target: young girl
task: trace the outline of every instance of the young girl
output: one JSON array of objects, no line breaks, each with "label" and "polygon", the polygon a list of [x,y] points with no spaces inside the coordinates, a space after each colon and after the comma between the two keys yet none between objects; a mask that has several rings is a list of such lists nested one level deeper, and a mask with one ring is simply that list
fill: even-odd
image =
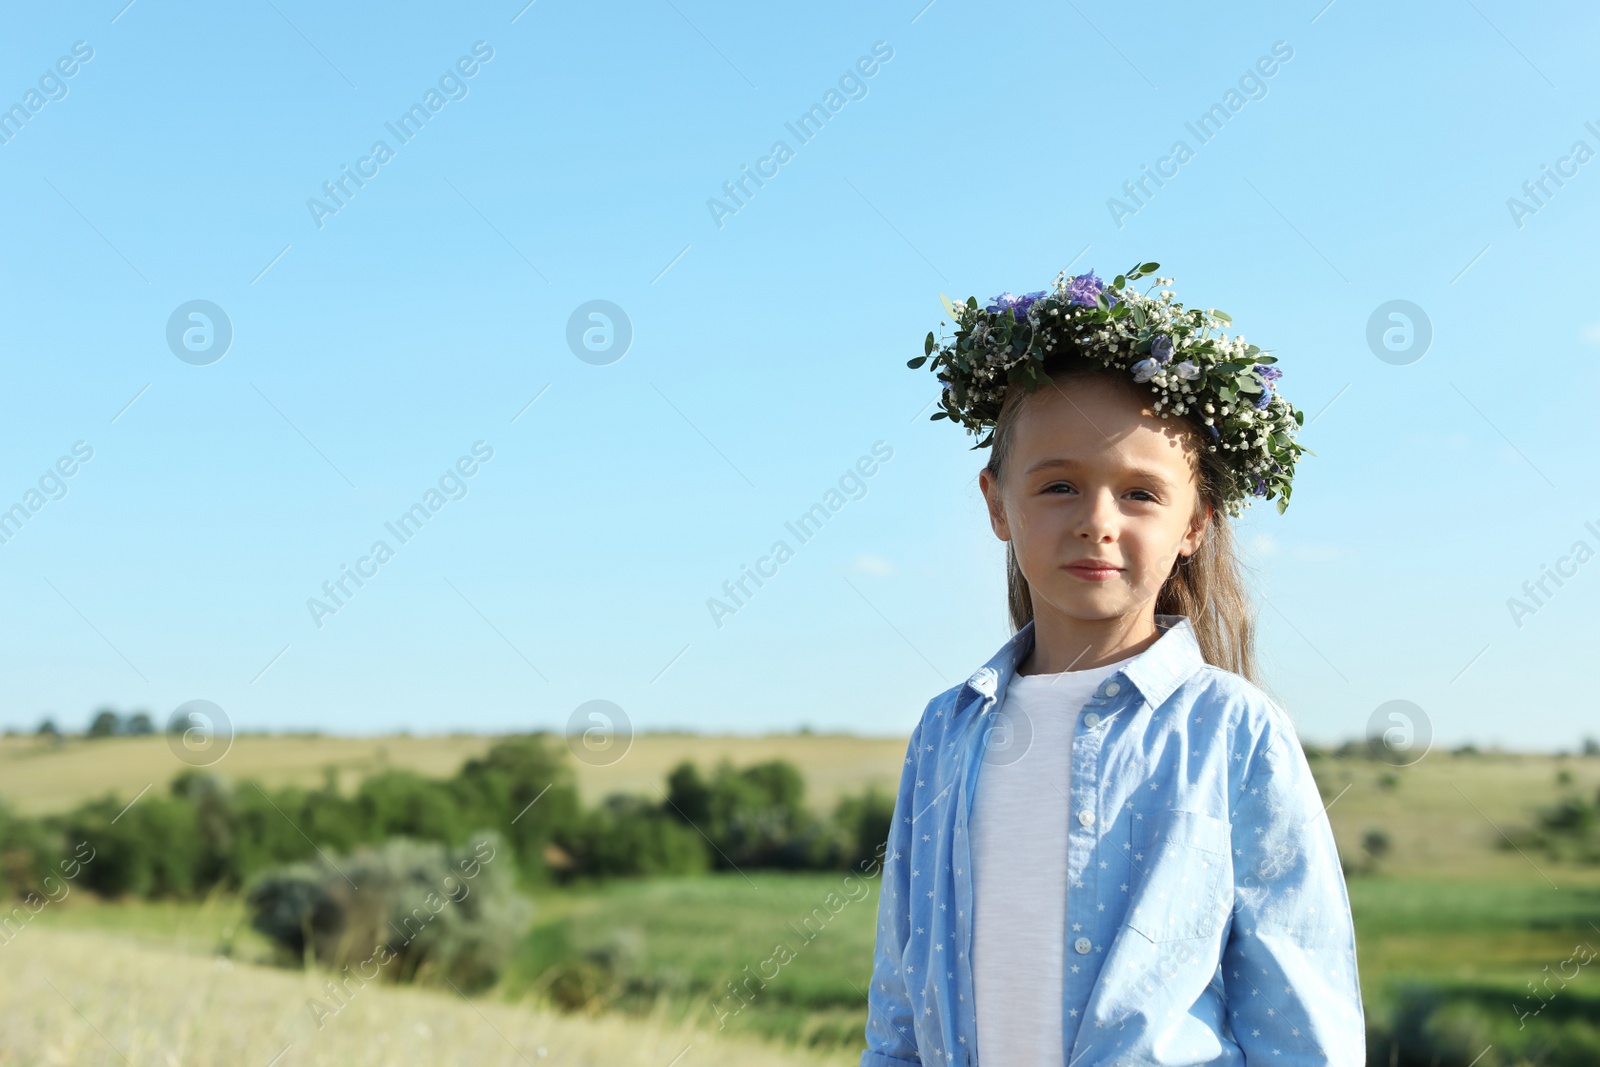
[{"label": "young girl", "polygon": [[1348,897],[1326,811],[1288,716],[1254,684],[1253,626],[1228,524],[1254,496],[1288,502],[1303,416],[1277,394],[1274,358],[1218,329],[1231,321],[1219,311],[1186,310],[1167,288],[1152,296],[1129,283],[1158,269],[1152,262],[1104,284],[1092,274],[1058,277],[1054,290],[947,308],[958,332],[939,349],[931,332],[915,368],[931,358],[944,388],[940,412],[994,446],[979,479],[995,534],[1006,543],[1012,638],[968,680],[931,700],[910,739],[886,852],[863,1067],[922,1063],[1012,1067],[1229,1064],[1364,1066],[1365,1030]]}]

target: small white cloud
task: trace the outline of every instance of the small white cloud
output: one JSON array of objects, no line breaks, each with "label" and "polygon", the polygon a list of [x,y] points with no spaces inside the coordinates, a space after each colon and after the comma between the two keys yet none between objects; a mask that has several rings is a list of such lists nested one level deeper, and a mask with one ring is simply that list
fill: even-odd
[{"label": "small white cloud", "polygon": [[882,578],[891,576],[896,573],[896,569],[890,561],[881,557],[867,553],[857,554],[851,563],[852,568],[859,572]]},{"label": "small white cloud", "polygon": [[1342,546],[1333,544],[1312,544],[1302,543],[1294,545],[1290,553],[1295,560],[1309,562],[1327,562],[1340,560],[1346,555]]},{"label": "small white cloud", "polygon": [[1593,323],[1583,326],[1581,333],[1583,338],[1587,343],[1600,345],[1600,323]]},{"label": "small white cloud", "polygon": [[1257,534],[1248,542],[1247,551],[1248,556],[1269,556],[1276,555],[1279,550],[1278,542],[1273,536],[1266,534]]}]

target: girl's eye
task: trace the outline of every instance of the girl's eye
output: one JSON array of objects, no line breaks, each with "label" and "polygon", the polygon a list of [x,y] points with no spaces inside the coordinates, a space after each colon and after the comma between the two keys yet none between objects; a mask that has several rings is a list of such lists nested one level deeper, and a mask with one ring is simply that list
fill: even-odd
[{"label": "girl's eye", "polygon": [[[1043,492],[1050,494],[1057,494],[1057,490],[1077,492],[1069,483],[1053,483],[1044,487]],[[1138,489],[1129,492],[1137,495],[1141,502],[1158,502],[1155,495],[1146,490]]]}]

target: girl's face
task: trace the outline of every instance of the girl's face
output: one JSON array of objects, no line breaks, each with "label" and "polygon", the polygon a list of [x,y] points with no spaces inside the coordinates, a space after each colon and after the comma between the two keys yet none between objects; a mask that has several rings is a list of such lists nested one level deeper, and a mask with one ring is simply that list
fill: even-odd
[{"label": "girl's face", "polygon": [[1010,543],[1029,586],[1035,614],[1088,623],[1153,616],[1155,599],[1180,554],[1191,555],[1202,543],[1209,507],[1193,522],[1199,497],[1191,461],[1192,435],[1182,424],[1160,418],[1150,409],[1148,394],[1130,384],[1099,376],[1048,383],[1032,396],[1011,429],[1010,446],[999,483],[986,467],[979,475],[995,535]]}]

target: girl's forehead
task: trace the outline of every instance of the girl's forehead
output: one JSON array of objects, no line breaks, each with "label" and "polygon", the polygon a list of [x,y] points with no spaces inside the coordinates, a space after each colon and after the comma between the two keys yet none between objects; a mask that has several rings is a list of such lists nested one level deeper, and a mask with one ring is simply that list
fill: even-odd
[{"label": "girl's forehead", "polygon": [[1014,443],[1019,452],[1059,452],[1066,450],[1088,457],[1130,451],[1181,456],[1191,431],[1187,426],[1155,414],[1143,399],[1112,388],[1064,393],[1045,390],[1025,406],[1013,431]]},{"label": "girl's forehead", "polygon": [[1153,414],[1143,396],[1116,383],[1091,382],[1071,383],[1089,388],[1054,390],[1046,387],[1023,408],[1008,446],[1007,467],[1024,477],[1093,477],[1111,479],[1131,477],[1173,485],[1189,484],[1196,476],[1194,449],[1199,446],[1191,427]]}]

